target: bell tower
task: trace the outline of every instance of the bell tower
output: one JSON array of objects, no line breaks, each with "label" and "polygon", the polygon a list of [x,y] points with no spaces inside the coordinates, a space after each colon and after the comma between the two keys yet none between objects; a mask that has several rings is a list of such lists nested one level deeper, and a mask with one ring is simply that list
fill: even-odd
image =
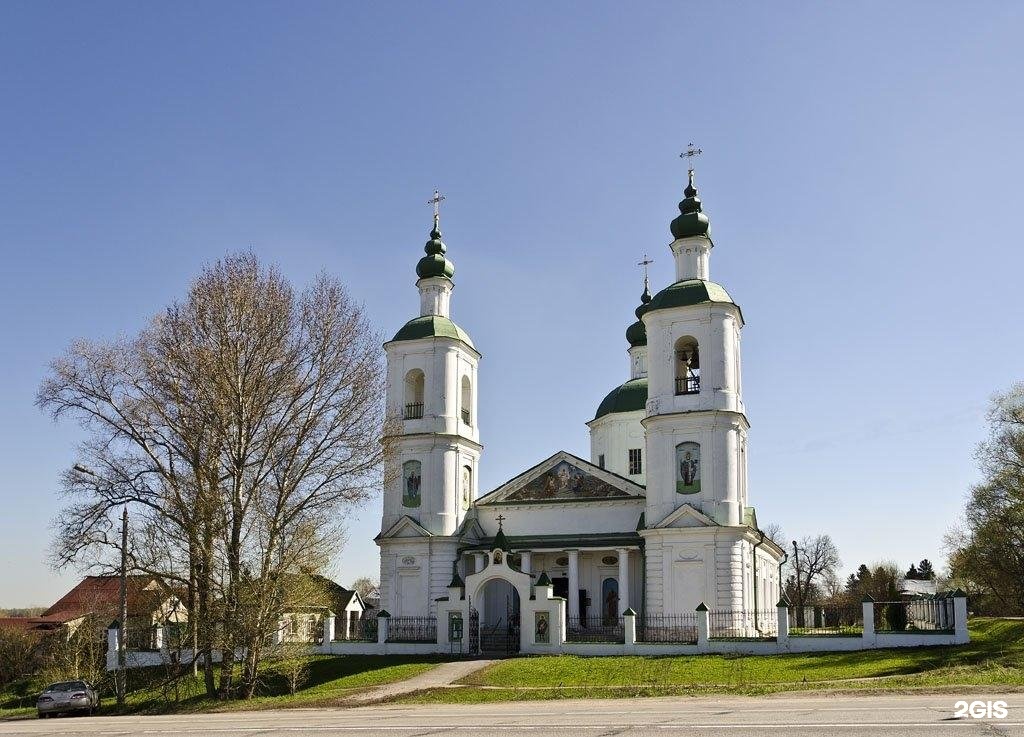
[{"label": "bell tower", "polygon": [[[677,281],[654,296],[641,317],[648,337],[648,398],[644,422],[648,460],[646,525],[658,524],[683,504],[689,504],[720,525],[735,526],[743,524],[747,495],[747,471],[746,450],[748,424],[743,407],[740,362],[740,334],[743,324],[742,312],[722,286],[710,281],[710,255],[713,245],[708,218],[699,199],[691,165],[679,215],[671,223],[672,249]],[[690,147],[688,158],[700,152]]]},{"label": "bell tower", "polygon": [[422,257],[416,267],[421,315],[407,322],[385,346],[387,362],[387,413],[394,421],[393,450],[386,469],[381,533],[376,540],[381,547],[381,603],[391,614],[408,616],[425,615],[432,610],[434,599],[445,594],[456,556],[457,542],[455,534],[475,496],[481,450],[477,411],[477,372],[480,355],[467,333],[450,319],[450,303],[455,269],[446,252],[439,227],[439,205],[443,198],[437,191],[428,203],[434,205],[434,223]]}]

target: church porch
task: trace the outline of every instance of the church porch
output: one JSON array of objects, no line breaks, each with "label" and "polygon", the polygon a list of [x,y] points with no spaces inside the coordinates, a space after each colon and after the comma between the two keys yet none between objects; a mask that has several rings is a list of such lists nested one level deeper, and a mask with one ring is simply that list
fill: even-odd
[{"label": "church porch", "polygon": [[[571,540],[563,536],[508,536],[511,566],[529,575],[534,582],[544,573],[551,580],[555,596],[566,599],[566,615],[571,620],[592,620],[619,619],[627,608],[638,610],[642,607],[644,565],[641,539],[636,533],[618,533],[601,537],[571,536]],[[463,575],[484,571],[488,564],[487,549],[493,542],[485,542],[462,551],[461,568]],[[482,610],[508,610],[505,601],[481,601]]]}]

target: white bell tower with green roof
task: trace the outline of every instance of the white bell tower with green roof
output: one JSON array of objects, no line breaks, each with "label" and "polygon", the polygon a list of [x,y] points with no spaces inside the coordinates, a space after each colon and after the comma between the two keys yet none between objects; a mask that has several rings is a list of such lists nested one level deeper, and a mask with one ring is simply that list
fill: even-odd
[{"label": "white bell tower with green roof", "polygon": [[[656,294],[641,315],[647,338],[648,396],[643,424],[646,436],[646,481],[645,540],[649,606],[655,611],[686,614],[700,602],[712,609],[771,607],[778,590],[777,562],[783,552],[760,534],[752,508],[748,506],[747,473],[747,435],[749,428],[742,397],[740,334],[744,323],[741,310],[722,286],[710,280],[710,254],[713,247],[709,223],[694,183],[694,171],[691,166],[678,215],[670,224],[676,281]],[[691,146],[685,158],[700,153]]]},{"label": "white bell tower with green roof", "polygon": [[434,205],[434,224],[425,247],[426,254],[416,265],[421,314],[407,323],[384,345],[387,359],[387,411],[396,429],[386,470],[381,531],[376,539],[381,548],[381,606],[394,616],[424,616],[433,612],[435,599],[446,594],[459,546],[455,535],[477,493],[478,469],[481,451],[477,411],[477,373],[480,356],[467,333],[450,319],[450,301],[455,270],[441,239],[438,207],[443,198],[437,191],[429,202]]}]

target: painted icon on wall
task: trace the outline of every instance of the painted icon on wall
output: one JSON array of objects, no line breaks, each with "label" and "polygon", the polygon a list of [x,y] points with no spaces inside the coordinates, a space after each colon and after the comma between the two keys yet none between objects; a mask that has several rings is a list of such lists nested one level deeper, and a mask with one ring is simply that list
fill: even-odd
[{"label": "painted icon on wall", "polygon": [[535,643],[546,644],[550,642],[550,626],[549,612],[545,611],[539,611],[535,613]]},{"label": "painted icon on wall", "polygon": [[421,463],[418,461],[408,461],[403,464],[403,490],[402,503],[404,507],[411,508],[416,508],[420,507],[421,501]]},{"label": "painted icon on wall", "polygon": [[468,466],[463,466],[462,470],[461,487],[461,507],[464,511],[469,509],[472,493],[472,469]]},{"label": "painted icon on wall", "polygon": [[676,470],[677,492],[683,494],[691,494],[700,492],[701,488],[700,465],[700,445],[695,442],[684,442],[676,446]]}]

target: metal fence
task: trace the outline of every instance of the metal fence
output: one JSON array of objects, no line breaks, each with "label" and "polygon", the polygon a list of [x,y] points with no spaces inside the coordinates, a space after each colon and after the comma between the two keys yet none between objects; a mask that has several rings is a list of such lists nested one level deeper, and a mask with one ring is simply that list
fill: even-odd
[{"label": "metal fence", "polygon": [[709,632],[709,639],[773,639],[777,637],[778,631],[777,609],[756,610],[727,609],[729,610],[713,610],[708,612]]},{"label": "metal fence", "polygon": [[816,606],[794,607],[789,608],[789,632],[791,636],[861,636],[863,632],[863,606],[859,604],[851,606],[835,607]]},{"label": "metal fence", "polygon": [[952,597],[939,596],[934,598],[922,598],[905,601],[875,602],[874,609],[875,632],[929,632],[946,633],[955,631],[954,603]]},{"label": "metal fence", "polygon": [[344,629],[344,622],[340,623],[336,628],[335,637],[339,640],[376,642],[378,639],[378,619],[374,617],[351,620],[348,623],[348,629],[347,638]]},{"label": "metal fence", "polygon": [[640,642],[657,643],[697,643],[697,617],[696,613],[686,614],[665,615],[645,614],[637,619],[636,639]]},{"label": "metal fence", "polygon": [[617,618],[597,616],[598,617],[568,617],[566,638],[567,642],[607,642],[620,643],[624,642],[624,626],[622,617]]},{"label": "metal fence", "polygon": [[389,619],[388,632],[388,642],[419,643],[437,641],[437,617],[393,617]]},{"label": "metal fence", "polygon": [[405,405],[404,419],[420,419],[423,417],[424,409],[424,404],[421,402],[417,403],[409,403]]}]

